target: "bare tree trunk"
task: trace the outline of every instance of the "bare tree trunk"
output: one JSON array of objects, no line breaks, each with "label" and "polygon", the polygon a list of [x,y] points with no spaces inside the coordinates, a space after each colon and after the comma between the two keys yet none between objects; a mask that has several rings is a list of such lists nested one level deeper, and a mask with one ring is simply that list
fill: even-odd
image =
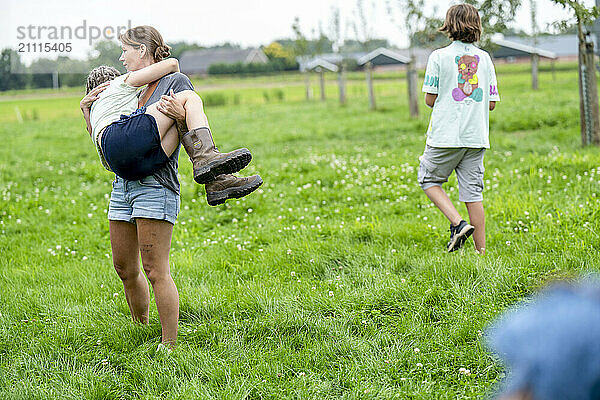
[{"label": "bare tree trunk", "polygon": [[339,95],[340,102],[341,106],[346,104],[346,99],[345,78],[345,71],[343,65],[340,65],[339,71],[338,73]]},{"label": "bare tree trunk", "polygon": [[597,81],[595,67],[595,57],[591,40],[586,40],[581,23],[578,23],[579,27],[579,78],[580,100],[580,116],[582,145],[595,144],[600,144],[600,128],[598,104]]},{"label": "bare tree trunk", "polygon": [[597,81],[595,60],[594,45],[590,37],[590,41],[586,41],[586,52],[585,56],[586,68],[588,72],[588,93],[589,101],[588,105],[590,109],[591,119],[591,129],[587,130],[591,132],[591,143],[595,145],[600,145],[600,126],[599,109],[598,96]]},{"label": "bare tree trunk", "polygon": [[310,73],[311,72],[307,71],[305,73],[305,88],[306,100],[309,101],[312,99],[312,91],[310,83]]},{"label": "bare tree trunk", "polygon": [[59,75],[56,71],[52,73],[53,87],[53,89],[59,89]]},{"label": "bare tree trunk", "polygon": [[419,115],[418,97],[417,86],[418,86],[417,79],[417,72],[415,66],[415,61],[414,57],[413,57],[407,67],[407,81],[408,87],[409,109],[411,118],[417,118]]},{"label": "bare tree trunk", "polygon": [[369,107],[372,111],[376,109],[376,104],[374,90],[373,86],[372,71],[372,66],[371,62],[368,62],[365,66],[366,79],[367,83],[369,99]]},{"label": "bare tree trunk", "polygon": [[323,69],[322,68],[319,72],[320,78],[320,88],[321,100],[324,101],[326,100],[325,87],[325,80],[324,75],[325,73]]},{"label": "bare tree trunk", "polygon": [[538,90],[538,83],[539,61],[539,55],[534,53],[531,58],[531,62],[532,84],[532,89],[534,90]]}]

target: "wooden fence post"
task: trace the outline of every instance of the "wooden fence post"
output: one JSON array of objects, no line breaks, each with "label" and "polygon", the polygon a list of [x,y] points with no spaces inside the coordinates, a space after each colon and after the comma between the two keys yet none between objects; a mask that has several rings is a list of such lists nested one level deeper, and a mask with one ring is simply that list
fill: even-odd
[{"label": "wooden fence post", "polygon": [[324,101],[326,100],[325,87],[325,80],[324,75],[325,73],[324,68],[319,68],[318,70],[320,77],[320,88],[321,100]]},{"label": "wooden fence post", "polygon": [[372,65],[370,61],[366,63],[365,68],[366,78],[368,90],[369,100],[369,107],[372,111],[376,109],[376,104],[374,90],[373,86],[372,69]]},{"label": "wooden fence post", "polygon": [[417,79],[417,72],[415,66],[415,58],[413,57],[407,66],[407,77],[409,104],[409,110],[411,118],[417,118],[419,115],[418,97],[417,86],[418,86]]},{"label": "wooden fence post", "polygon": [[305,88],[306,100],[309,101],[311,100],[312,96],[312,92],[310,84],[310,71],[307,70],[305,73]]},{"label": "wooden fence post", "polygon": [[531,59],[531,63],[532,85],[532,89],[534,90],[538,90],[538,83],[539,61],[539,56],[537,53],[533,53]]},{"label": "wooden fence post", "polygon": [[345,79],[345,72],[343,64],[340,64],[338,72],[339,97],[341,106],[346,104],[346,100]]}]

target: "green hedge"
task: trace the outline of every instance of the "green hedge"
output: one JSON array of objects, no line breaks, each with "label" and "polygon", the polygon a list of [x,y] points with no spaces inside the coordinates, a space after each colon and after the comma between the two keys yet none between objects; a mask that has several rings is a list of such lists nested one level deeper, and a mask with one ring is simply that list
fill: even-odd
[{"label": "green hedge", "polygon": [[286,62],[282,60],[272,60],[266,63],[249,63],[245,64],[241,62],[231,64],[223,63],[219,63],[211,65],[208,70],[208,75],[242,74],[259,74],[294,70],[298,70],[298,64],[294,62],[295,63]]}]

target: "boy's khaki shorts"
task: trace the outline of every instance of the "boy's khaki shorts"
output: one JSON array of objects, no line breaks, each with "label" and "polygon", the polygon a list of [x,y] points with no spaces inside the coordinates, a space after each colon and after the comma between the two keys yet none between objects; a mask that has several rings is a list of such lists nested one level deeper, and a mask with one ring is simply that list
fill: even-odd
[{"label": "boy's khaki shorts", "polygon": [[459,201],[464,202],[479,202],[483,200],[482,194],[484,187],[484,169],[483,160],[485,148],[446,148],[432,147],[427,144],[424,153],[420,158],[420,164],[418,174],[418,181],[424,191],[433,186],[440,186],[447,181],[453,170],[457,170],[456,171],[459,188]]}]

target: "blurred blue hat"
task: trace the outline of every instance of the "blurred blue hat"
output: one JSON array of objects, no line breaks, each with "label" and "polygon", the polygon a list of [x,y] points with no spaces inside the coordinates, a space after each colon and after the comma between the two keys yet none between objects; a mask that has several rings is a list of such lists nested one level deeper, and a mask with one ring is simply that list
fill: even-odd
[{"label": "blurred blue hat", "polygon": [[535,400],[585,400],[600,399],[600,285],[596,283],[587,282],[572,286],[555,286],[543,292],[526,303],[518,306],[509,311],[491,326],[486,334],[487,345],[497,354],[508,368],[508,376],[499,389],[500,393],[506,395],[525,389],[530,390]]}]

